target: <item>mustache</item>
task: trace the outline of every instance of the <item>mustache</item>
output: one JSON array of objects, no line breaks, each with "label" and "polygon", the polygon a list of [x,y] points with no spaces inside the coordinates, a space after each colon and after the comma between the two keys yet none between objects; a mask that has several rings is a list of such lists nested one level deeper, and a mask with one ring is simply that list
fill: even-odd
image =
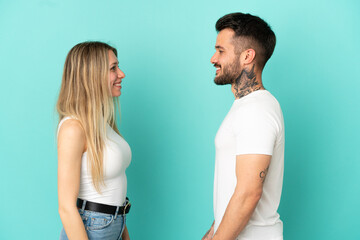
[{"label": "mustache", "polygon": [[220,65],[216,64],[214,64],[214,67],[222,67]]}]

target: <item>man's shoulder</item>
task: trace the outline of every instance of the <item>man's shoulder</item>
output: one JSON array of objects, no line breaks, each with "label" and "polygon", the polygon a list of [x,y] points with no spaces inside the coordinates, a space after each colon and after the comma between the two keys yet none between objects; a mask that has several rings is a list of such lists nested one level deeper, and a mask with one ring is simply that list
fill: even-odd
[{"label": "man's shoulder", "polygon": [[271,122],[281,122],[283,117],[282,116],[282,111],[279,103],[273,95],[269,92],[264,90],[253,95],[248,98],[244,99],[246,101],[240,101],[236,104],[232,110],[231,119],[237,124],[257,125],[260,124],[267,124]]},{"label": "man's shoulder", "polygon": [[265,111],[265,112],[273,109],[280,108],[280,105],[276,98],[268,91],[266,90],[261,90],[254,92],[246,96],[242,99],[235,100],[235,102],[234,111],[239,112],[261,112]]},{"label": "man's shoulder", "polygon": [[249,99],[248,104],[251,106],[257,106],[262,107],[260,106],[269,107],[272,105],[279,105],[279,103],[275,97],[267,90],[261,90],[254,92],[254,94]]}]

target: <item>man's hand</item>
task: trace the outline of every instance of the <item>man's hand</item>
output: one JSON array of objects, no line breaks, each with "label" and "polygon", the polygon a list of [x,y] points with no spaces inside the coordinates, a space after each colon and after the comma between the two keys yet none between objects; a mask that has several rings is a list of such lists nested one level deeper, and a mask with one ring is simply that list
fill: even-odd
[{"label": "man's hand", "polygon": [[202,240],[211,240],[213,236],[214,232],[214,221],[211,227],[206,233],[203,237]]}]

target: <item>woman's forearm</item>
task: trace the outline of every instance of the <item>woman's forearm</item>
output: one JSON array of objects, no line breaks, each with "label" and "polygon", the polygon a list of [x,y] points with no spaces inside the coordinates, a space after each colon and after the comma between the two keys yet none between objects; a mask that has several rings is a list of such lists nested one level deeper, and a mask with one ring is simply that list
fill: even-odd
[{"label": "woman's forearm", "polygon": [[75,239],[78,240],[88,240],[88,239],[84,225],[77,208],[73,209],[69,209],[61,208],[59,211],[60,217],[67,236],[69,240]]}]

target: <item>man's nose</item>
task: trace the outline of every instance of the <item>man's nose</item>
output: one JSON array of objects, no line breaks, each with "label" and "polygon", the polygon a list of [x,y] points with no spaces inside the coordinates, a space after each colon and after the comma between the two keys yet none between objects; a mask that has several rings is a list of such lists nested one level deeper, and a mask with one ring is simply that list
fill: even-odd
[{"label": "man's nose", "polygon": [[211,57],[210,62],[213,64],[217,63],[217,56],[216,55],[218,54],[214,53],[215,54]]}]

